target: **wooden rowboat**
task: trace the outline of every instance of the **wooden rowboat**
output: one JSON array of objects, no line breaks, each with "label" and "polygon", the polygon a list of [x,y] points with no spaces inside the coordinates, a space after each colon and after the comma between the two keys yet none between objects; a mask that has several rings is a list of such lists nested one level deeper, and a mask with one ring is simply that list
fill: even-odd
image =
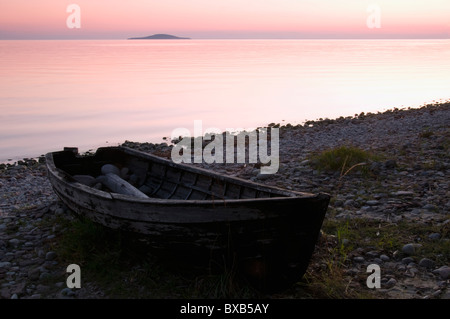
[{"label": "wooden rowboat", "polygon": [[[70,150],[47,153],[46,158],[49,179],[57,195],[74,212],[112,229],[119,229],[144,235],[152,247],[166,255],[194,262],[198,265],[220,264],[225,267],[236,269],[261,289],[276,289],[285,287],[299,280],[306,270],[315,247],[330,198],[327,194],[310,194],[271,187],[184,164],[177,164],[167,159],[125,147],[104,147],[98,149],[95,154],[82,156]],[[104,168],[112,165],[117,168],[116,178],[112,173],[101,174]]]}]

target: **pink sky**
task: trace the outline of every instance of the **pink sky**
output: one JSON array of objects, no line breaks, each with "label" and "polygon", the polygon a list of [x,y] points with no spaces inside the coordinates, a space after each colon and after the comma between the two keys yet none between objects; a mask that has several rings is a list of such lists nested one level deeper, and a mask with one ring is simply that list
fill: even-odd
[{"label": "pink sky", "polygon": [[[144,36],[156,33],[167,33],[195,38],[251,38],[372,37],[401,37],[450,38],[450,0],[444,0],[262,0],[134,0],[130,1],[116,0],[13,0],[0,0],[0,39],[69,38],[115,38],[120,39],[135,36]],[[65,23],[70,14],[66,12],[67,6],[73,3],[79,5],[81,12],[81,29],[69,29]],[[371,14],[367,10],[370,4],[377,5],[381,10],[380,20],[381,28],[368,29],[366,21]]]}]

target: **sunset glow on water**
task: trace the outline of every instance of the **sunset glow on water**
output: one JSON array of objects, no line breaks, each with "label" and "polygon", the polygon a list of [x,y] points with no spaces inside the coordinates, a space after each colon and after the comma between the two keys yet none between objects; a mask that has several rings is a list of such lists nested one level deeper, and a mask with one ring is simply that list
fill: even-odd
[{"label": "sunset glow on water", "polygon": [[135,41],[127,40],[87,40],[49,41],[0,41],[0,48],[0,105],[2,116],[0,152],[2,160],[17,156],[38,156],[45,152],[73,145],[85,150],[107,144],[115,145],[126,140],[160,142],[176,128],[183,127],[191,129],[195,120],[203,120],[204,128],[213,127],[221,129],[266,126],[271,122],[299,124],[307,120],[353,115],[362,112],[376,112],[395,107],[416,107],[436,100],[449,98],[450,86],[450,41],[446,40],[188,40]]},{"label": "sunset glow on water", "polygon": [[[201,120],[206,128],[211,127],[222,130],[251,128],[276,123],[300,124],[307,120],[337,117],[404,107],[416,107],[450,98],[450,2],[446,0],[412,1],[397,0],[337,1],[331,0],[301,1],[215,1],[197,0],[188,2],[176,0],[160,1],[137,0],[132,2],[79,0],[69,3],[53,0],[29,1],[2,1],[0,15],[0,162],[23,157],[33,157],[67,146],[78,146],[82,151],[105,145],[116,145],[126,140],[160,142],[176,128],[185,127],[191,129],[195,120]],[[130,37],[140,37],[159,33],[172,34],[191,40],[125,40]]]}]

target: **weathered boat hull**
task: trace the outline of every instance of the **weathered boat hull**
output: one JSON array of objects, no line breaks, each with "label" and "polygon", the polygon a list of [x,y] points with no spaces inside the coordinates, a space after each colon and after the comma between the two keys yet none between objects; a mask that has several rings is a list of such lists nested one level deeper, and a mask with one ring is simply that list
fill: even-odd
[{"label": "weathered boat hull", "polygon": [[[190,166],[177,164],[148,154],[125,148],[103,148],[98,150],[95,156],[80,157],[68,152],[56,152],[47,154],[46,158],[50,180],[56,193],[65,204],[78,214],[110,228],[123,230],[144,235],[151,246],[172,259],[190,261],[197,266],[219,266],[236,269],[261,288],[271,288],[283,287],[298,280],[305,272],[314,249],[329,202],[329,195],[291,192],[224,176]],[[140,186],[159,198],[139,198],[98,190],[76,182],[71,175],[80,173],[96,175],[105,163],[119,163],[141,173]],[[176,199],[180,197],[199,197],[203,188],[204,199]],[[208,187],[200,187],[202,178],[206,180]],[[189,185],[199,193],[184,190]],[[160,167],[166,167],[163,174]]]}]

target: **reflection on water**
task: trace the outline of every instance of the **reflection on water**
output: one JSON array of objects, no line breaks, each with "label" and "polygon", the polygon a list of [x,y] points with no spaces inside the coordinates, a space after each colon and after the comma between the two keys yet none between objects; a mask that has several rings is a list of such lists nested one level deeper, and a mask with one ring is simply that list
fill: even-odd
[{"label": "reflection on water", "polygon": [[81,151],[104,145],[116,145],[126,140],[160,142],[176,128],[183,127],[193,130],[194,120],[203,120],[204,127],[229,128],[249,128],[266,125],[271,122],[296,124],[319,118],[332,118],[370,111],[374,112],[396,107],[416,107],[432,101],[450,98],[450,40],[444,40],[150,40],[146,41],[116,40],[74,40],[68,41],[0,41],[0,107],[1,115],[0,138],[0,161],[15,157],[35,156],[67,146],[79,146]]}]

